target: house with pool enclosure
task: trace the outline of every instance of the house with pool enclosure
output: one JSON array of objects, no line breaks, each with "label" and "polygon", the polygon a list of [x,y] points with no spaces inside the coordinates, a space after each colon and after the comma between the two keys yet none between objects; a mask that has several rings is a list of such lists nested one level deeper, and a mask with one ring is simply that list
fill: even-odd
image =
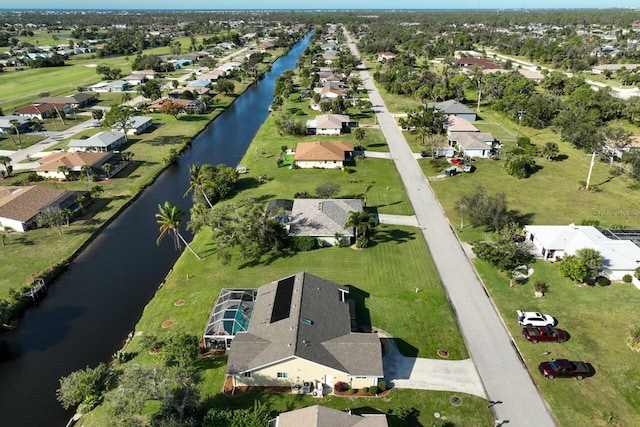
[{"label": "house with pool enclosure", "polygon": [[319,397],[323,395],[325,388],[331,389],[338,382],[344,382],[355,388],[376,385],[383,376],[381,343],[376,333],[356,332],[354,303],[348,298],[350,288],[305,272],[300,272],[291,276],[279,279],[256,289],[223,289],[212,312],[205,333],[204,340],[209,349],[227,350],[228,356],[226,374],[233,380],[233,386],[290,387],[303,393],[311,393]]}]

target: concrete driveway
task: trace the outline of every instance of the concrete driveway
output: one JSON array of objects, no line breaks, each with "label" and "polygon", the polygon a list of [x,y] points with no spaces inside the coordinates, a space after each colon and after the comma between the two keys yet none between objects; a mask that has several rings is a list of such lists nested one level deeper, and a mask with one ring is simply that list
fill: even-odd
[{"label": "concrete driveway", "polygon": [[378,222],[382,224],[386,224],[401,225],[418,227],[419,225],[417,220],[415,216],[411,215],[396,215],[382,214],[378,214]]},{"label": "concrete driveway", "polygon": [[388,385],[398,388],[460,392],[474,395],[486,399],[487,397],[480,378],[474,364],[471,359],[453,361],[406,357],[401,354],[392,338],[382,338],[383,345],[387,352],[383,358],[384,379]]}]

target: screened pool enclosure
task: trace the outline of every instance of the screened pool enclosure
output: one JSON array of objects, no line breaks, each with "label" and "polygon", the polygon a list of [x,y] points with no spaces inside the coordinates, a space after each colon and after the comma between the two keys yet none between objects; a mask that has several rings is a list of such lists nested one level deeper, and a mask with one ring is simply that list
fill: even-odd
[{"label": "screened pool enclosure", "polygon": [[239,332],[247,331],[250,321],[258,289],[233,289],[223,288],[214,306],[206,326],[204,334],[204,342],[207,349],[220,350],[228,350],[233,337]]}]

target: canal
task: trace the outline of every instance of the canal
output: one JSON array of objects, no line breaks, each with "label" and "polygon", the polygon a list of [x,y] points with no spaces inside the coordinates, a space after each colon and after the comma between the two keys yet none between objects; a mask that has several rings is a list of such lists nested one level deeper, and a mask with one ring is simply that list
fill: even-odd
[{"label": "canal", "polygon": [[250,88],[200,134],[176,165],[167,170],[131,205],[98,236],[71,264],[69,269],[49,289],[47,297],[36,307],[27,311],[16,330],[0,334],[0,425],[5,427],[46,426],[63,426],[72,414],[62,409],[55,397],[60,378],[75,370],[108,361],[141,316],[142,311],[179,256],[170,239],[165,239],[159,247],[154,244],[159,231],[154,217],[159,205],[167,201],[189,211],[192,199],[182,197],[188,186],[188,165],[195,163],[224,164],[235,167],[246,151],[257,131],[267,117],[276,78],[288,69],[294,69],[298,59],[309,44],[310,32],[284,56],[277,60],[264,78]]}]

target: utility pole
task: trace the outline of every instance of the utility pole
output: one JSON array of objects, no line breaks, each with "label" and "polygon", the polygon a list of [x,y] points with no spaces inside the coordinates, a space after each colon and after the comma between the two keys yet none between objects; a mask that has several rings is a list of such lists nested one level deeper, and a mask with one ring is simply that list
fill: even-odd
[{"label": "utility pole", "polygon": [[523,117],[526,112],[526,110],[520,109],[522,110],[518,110],[518,123],[517,140],[518,140],[520,136],[520,130],[521,122]]},{"label": "utility pole", "polygon": [[588,190],[590,187],[590,182],[592,174],[593,166],[594,168],[596,152],[594,151],[592,154],[591,163],[590,161],[590,166],[586,183],[586,189]]}]

